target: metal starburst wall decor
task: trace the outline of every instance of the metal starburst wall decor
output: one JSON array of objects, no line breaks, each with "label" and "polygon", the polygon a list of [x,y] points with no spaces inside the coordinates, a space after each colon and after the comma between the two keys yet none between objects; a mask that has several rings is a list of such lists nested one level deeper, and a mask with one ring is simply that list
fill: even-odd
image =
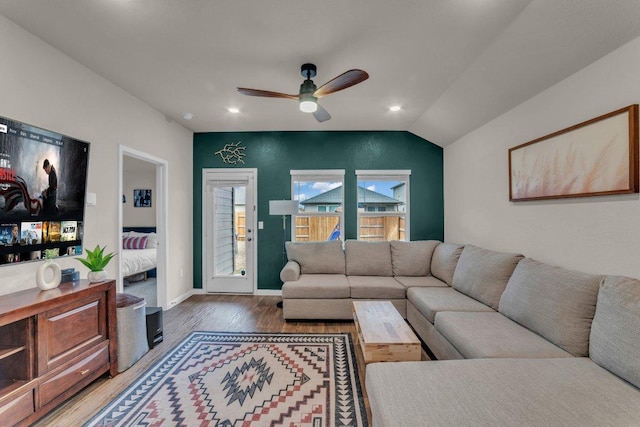
[{"label": "metal starburst wall decor", "polygon": [[241,140],[236,143],[230,143],[226,144],[223,148],[215,153],[215,155],[219,155],[224,163],[229,164],[239,164],[237,163],[245,164],[243,159],[246,154],[245,152],[246,146],[240,146]]}]

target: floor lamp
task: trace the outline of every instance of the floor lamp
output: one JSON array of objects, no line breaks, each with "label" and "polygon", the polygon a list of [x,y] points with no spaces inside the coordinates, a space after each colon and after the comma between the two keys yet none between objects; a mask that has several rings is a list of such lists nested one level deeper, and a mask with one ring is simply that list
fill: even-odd
[{"label": "floor lamp", "polygon": [[[269,202],[269,215],[282,215],[283,241],[283,251],[282,256],[283,266],[285,265],[286,261],[286,215],[294,215],[298,213],[298,202],[294,200],[273,200]],[[282,302],[280,302],[276,305],[281,308],[282,306]],[[292,225],[293,228],[293,222]]]},{"label": "floor lamp", "polygon": [[294,200],[273,200],[269,202],[269,215],[282,215],[283,241],[283,266],[286,262],[286,248],[285,244],[286,240],[286,215],[294,215],[298,213],[298,202]]}]

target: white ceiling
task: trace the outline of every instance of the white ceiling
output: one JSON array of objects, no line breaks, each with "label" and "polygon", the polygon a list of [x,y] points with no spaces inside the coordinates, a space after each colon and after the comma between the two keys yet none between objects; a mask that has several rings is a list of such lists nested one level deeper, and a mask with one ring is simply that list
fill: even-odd
[{"label": "white ceiling", "polygon": [[[1,14],[176,121],[196,132],[286,130],[408,130],[439,145],[445,146],[640,35],[640,0],[201,0],[0,0]],[[302,79],[298,70],[304,62],[316,63],[319,72],[314,81],[318,86],[349,69],[360,68],[371,74],[368,81],[321,99],[321,103],[334,118],[324,123],[317,123],[312,116],[300,112],[295,100],[247,97],[234,90],[238,86],[296,94]],[[388,107],[395,104],[403,106],[401,112],[389,113]],[[190,122],[181,117],[186,111],[195,115]],[[227,107],[239,107],[240,114],[228,113]]]}]

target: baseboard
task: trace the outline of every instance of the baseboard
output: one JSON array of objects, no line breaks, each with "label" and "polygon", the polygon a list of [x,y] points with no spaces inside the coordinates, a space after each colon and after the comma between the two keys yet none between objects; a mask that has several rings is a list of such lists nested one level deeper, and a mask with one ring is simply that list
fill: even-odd
[{"label": "baseboard", "polygon": [[254,293],[254,295],[267,296],[282,296],[282,290],[270,289],[257,289]]},{"label": "baseboard", "polygon": [[193,291],[198,291],[201,289],[193,289],[189,291],[188,291],[171,301],[169,303],[167,310],[168,310],[176,306],[187,299],[191,296],[197,293],[203,293],[201,292],[195,292]]}]

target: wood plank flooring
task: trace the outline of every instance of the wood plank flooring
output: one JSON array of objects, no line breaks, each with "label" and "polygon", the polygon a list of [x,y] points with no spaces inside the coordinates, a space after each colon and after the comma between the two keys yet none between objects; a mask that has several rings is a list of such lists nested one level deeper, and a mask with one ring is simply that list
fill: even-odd
[{"label": "wood plank flooring", "polygon": [[[273,296],[195,295],[163,314],[164,341],[149,352],[129,369],[112,379],[100,378],[38,422],[35,426],[80,426],[114,398],[150,366],[193,331],[264,332],[320,333],[350,332],[355,341],[356,332],[353,322],[332,321],[326,322],[307,321],[299,322],[285,322],[282,315],[282,310],[275,305],[282,298]],[[370,411],[364,385],[364,371],[365,365],[360,349],[356,347],[359,375],[365,399],[368,419],[370,419]]]}]

